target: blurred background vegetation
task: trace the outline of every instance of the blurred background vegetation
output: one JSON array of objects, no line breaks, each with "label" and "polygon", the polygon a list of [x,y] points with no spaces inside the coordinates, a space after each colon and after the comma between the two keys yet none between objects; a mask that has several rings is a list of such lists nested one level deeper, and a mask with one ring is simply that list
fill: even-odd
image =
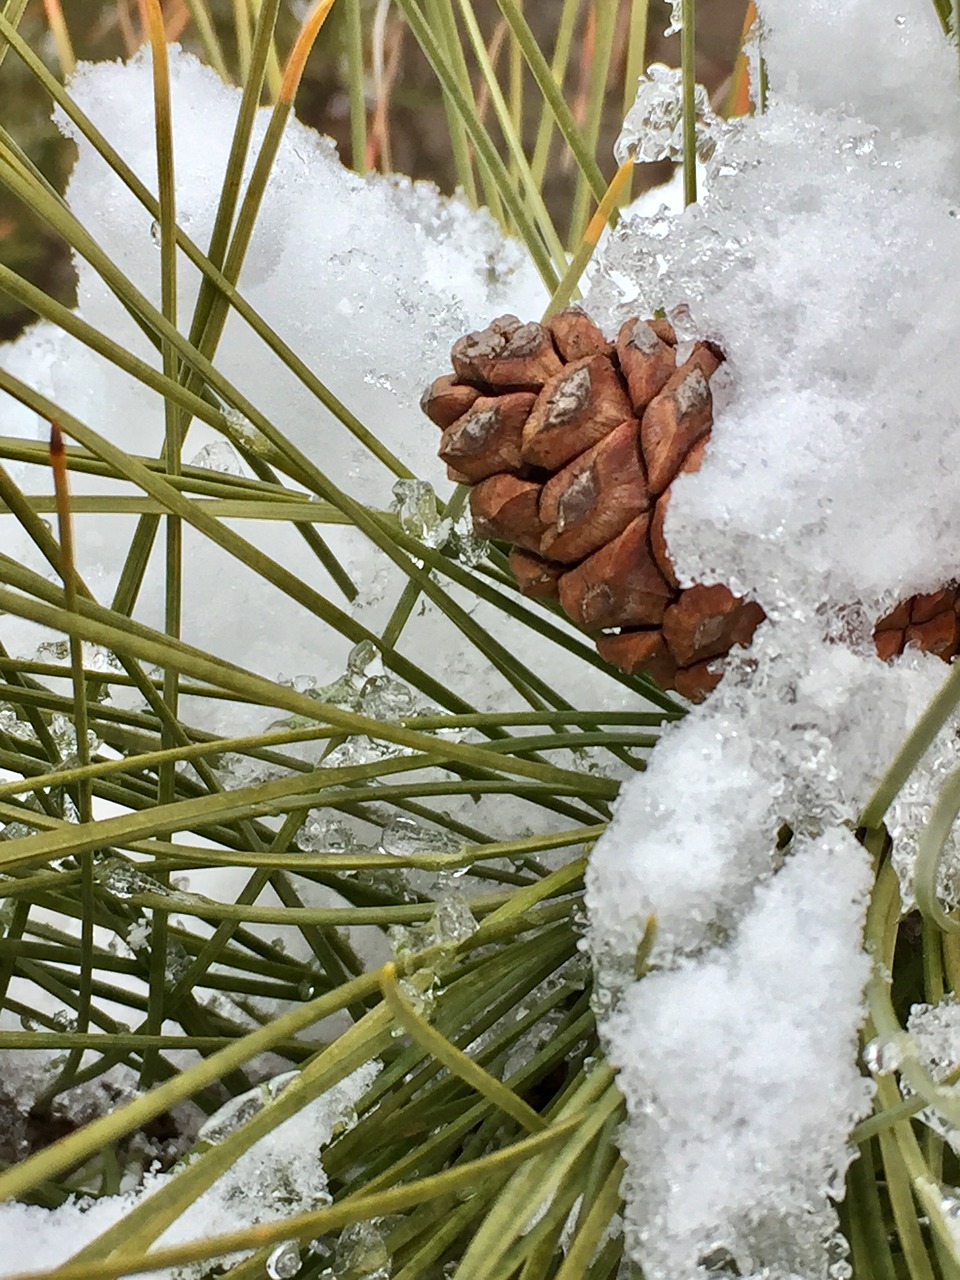
[{"label": "blurred background vegetation", "polygon": [[[352,155],[345,8],[336,5],[312,56],[296,102],[299,118],[335,140],[344,162],[358,169],[374,168],[431,180],[447,193],[455,188],[455,175],[447,118],[435,76],[395,6],[376,0],[363,0],[368,123],[367,155]],[[138,0],[30,0],[18,29],[33,49],[40,50],[51,69],[62,71],[62,51],[52,31],[61,15],[77,60],[99,61],[130,57],[142,43]],[[564,92],[577,118],[583,120],[598,16],[613,4],[617,25],[596,155],[608,180],[616,169],[611,150],[622,120],[629,23],[636,7],[627,0],[579,0]],[[74,278],[67,247],[39,220],[0,187],[0,260],[67,304],[74,303]],[[48,100],[28,70],[13,56],[4,64],[4,111],[8,129],[48,179],[63,192],[72,166],[75,147],[62,138],[50,119]],[[705,85],[717,109],[723,110],[748,0],[699,0],[697,7],[697,80]],[[575,168],[556,139],[542,193],[559,230],[564,234],[576,179]],[[207,6],[214,17],[228,74],[238,83],[241,77],[235,36],[238,6],[255,12],[258,0],[215,0]],[[664,34],[671,20],[668,0],[650,0],[645,62],[679,63],[679,37]],[[565,8],[564,0],[528,0],[525,13],[544,51],[551,56]],[[168,0],[163,4],[168,36],[204,57],[190,0]],[[507,57],[506,26],[495,0],[476,0],[475,8],[493,61]],[[309,5],[302,0],[286,0],[276,34],[281,56],[289,47]],[[14,337],[33,317],[7,295],[0,295],[0,341]],[[531,151],[541,109],[536,92],[524,94],[523,138]],[[667,180],[670,164],[638,166],[633,193]],[[496,122],[488,110],[487,121],[497,139]],[[479,92],[480,74],[470,63]]]}]

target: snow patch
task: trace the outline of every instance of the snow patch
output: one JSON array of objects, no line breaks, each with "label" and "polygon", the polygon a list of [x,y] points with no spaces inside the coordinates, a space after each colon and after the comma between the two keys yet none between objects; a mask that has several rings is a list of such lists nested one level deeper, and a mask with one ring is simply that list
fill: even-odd
[{"label": "snow patch", "polygon": [[[588,880],[589,940],[599,979],[601,1032],[627,1097],[627,1244],[649,1280],[694,1280],[733,1266],[758,1280],[824,1280],[849,1276],[833,1208],[850,1156],[843,1137],[869,1105],[870,1090],[855,1060],[867,964],[860,935],[871,871],[851,833],[874,785],[946,674],[939,660],[910,651],[888,665],[873,650],[872,626],[896,601],[956,579],[960,558],[960,372],[954,353],[960,261],[960,116],[956,59],[927,0],[851,0],[843,5],[762,0],[760,48],[769,73],[768,109],[751,120],[710,125],[716,145],[702,202],[679,215],[627,216],[609,239],[594,269],[587,305],[609,333],[628,316],[665,307],[682,337],[712,338],[728,356],[715,396],[715,423],[702,468],[676,481],[664,530],[681,582],[724,583],[761,603],[768,615],[749,650],[734,657],[716,693],[664,736],[646,773],[625,785],[612,825],[593,853]],[[944,774],[957,763],[956,724],[949,724],[889,816],[904,893],[909,903],[916,836]],[[634,978],[636,949],[652,915],[658,929],[646,977]]]}]

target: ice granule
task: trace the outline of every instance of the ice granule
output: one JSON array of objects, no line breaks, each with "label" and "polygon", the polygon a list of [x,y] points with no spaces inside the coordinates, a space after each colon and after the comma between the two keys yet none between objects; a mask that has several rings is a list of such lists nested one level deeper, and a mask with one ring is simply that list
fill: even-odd
[{"label": "ice granule", "polygon": [[[660,63],[652,63],[640,78],[634,103],[627,113],[623,126],[614,147],[615,158],[620,165],[630,157],[638,162],[677,161],[683,158],[682,74],[678,68],[672,68]],[[698,155],[703,158],[712,153],[715,143],[715,135],[722,125],[710,106],[707,92],[700,84],[695,89],[696,134]]]},{"label": "ice granule", "polygon": [[[960,1005],[954,996],[947,996],[937,1005],[921,1004],[913,1006],[907,1022],[907,1031],[913,1042],[913,1048],[921,1065],[935,1080],[940,1081],[960,1064]],[[924,1107],[916,1117],[941,1136],[956,1153],[960,1156],[960,1130],[935,1107]],[[952,1100],[955,1113],[960,1099],[960,1087],[954,1083],[940,1086]],[[910,1091],[904,1080],[901,1085],[905,1096],[910,1096]]]}]

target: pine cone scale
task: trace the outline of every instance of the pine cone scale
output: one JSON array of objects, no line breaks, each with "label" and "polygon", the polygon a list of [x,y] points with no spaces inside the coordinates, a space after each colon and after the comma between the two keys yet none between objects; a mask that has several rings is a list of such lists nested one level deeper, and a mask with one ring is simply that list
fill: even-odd
[{"label": "pine cone scale", "polygon": [[625,530],[559,579],[560,603],[569,617],[586,630],[603,630],[608,628],[660,624],[674,593],[655,565],[648,543],[649,515],[643,514],[632,520]]},{"label": "pine cone scale", "polygon": [[703,585],[697,584],[682,593],[676,603],[667,610],[663,622],[663,637],[669,651],[679,667],[688,667],[726,654],[734,644],[747,646],[764,615],[758,604],[737,598],[724,584]]},{"label": "pine cone scale", "polygon": [[471,511],[476,531],[480,537],[511,542],[528,550],[538,552],[543,531],[538,512],[541,486],[511,474],[497,474],[481,482],[472,489],[470,500]]},{"label": "pine cone scale", "polygon": [[604,356],[589,356],[568,365],[545,385],[534,405],[524,428],[522,452],[524,464],[555,471],[596,443],[625,420],[634,416],[632,407],[609,359]]},{"label": "pine cone scale", "polygon": [[678,665],[670,655],[660,630],[625,630],[600,636],[597,640],[597,650],[603,659],[631,674],[645,673],[665,688],[673,688]]},{"label": "pine cone scale", "polygon": [[644,457],[647,463],[649,487],[654,494],[663,493],[679,473],[691,449],[712,427],[712,397],[707,378],[698,365],[685,366],[666,385],[663,390],[647,407],[641,423],[641,438]]},{"label": "pine cone scale", "polygon": [[518,470],[521,464],[521,445],[523,428],[536,397],[533,393],[520,391],[497,397],[479,397],[470,408],[443,432],[439,454],[442,460],[473,484],[500,472]]},{"label": "pine cone scale", "polygon": [[457,340],[450,354],[457,379],[462,382],[500,389],[524,389],[537,391],[563,367],[548,330],[536,322],[522,324],[516,316],[506,315],[495,319],[485,330],[469,334]]},{"label": "pine cone scale", "polygon": [[474,387],[456,382],[453,375],[442,375],[426,388],[420,400],[420,408],[434,423],[442,429],[452,426],[454,422],[469,410],[480,396],[479,391]]},{"label": "pine cone scale", "polygon": [[559,579],[562,573],[562,566],[514,546],[509,555],[510,568],[522,593],[532,598],[547,599],[557,599],[559,592]]},{"label": "pine cone scale", "polygon": [[626,321],[619,331],[616,347],[620,367],[627,382],[631,401],[638,411],[646,407],[663,388],[676,371],[676,352],[673,344],[665,342],[648,322],[638,319]]},{"label": "pine cone scale", "polygon": [[593,355],[610,356],[614,346],[606,340],[600,330],[586,314],[576,309],[568,309],[553,316],[547,323],[557,351],[564,362],[569,363]]},{"label": "pine cone scale", "polygon": [[929,622],[939,614],[952,610],[956,607],[958,594],[955,588],[945,587],[931,594],[915,596],[910,602],[909,619],[912,624],[921,624]]},{"label": "pine cone scale", "polygon": [[925,622],[912,624],[904,632],[904,648],[912,644],[947,660],[956,653],[960,636],[960,626],[956,615],[951,609],[938,614]]},{"label": "pine cone scale", "polygon": [[566,563],[582,559],[624,530],[637,513],[645,511],[651,502],[639,447],[639,421],[630,418],[569,464],[544,484],[540,502],[540,518],[546,528],[541,544],[541,552],[549,558]]}]

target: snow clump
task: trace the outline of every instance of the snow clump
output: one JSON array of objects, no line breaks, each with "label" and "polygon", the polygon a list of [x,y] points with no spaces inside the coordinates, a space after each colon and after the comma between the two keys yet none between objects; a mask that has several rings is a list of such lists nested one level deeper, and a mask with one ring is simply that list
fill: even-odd
[{"label": "snow clump", "polygon": [[[718,1271],[765,1280],[836,1280],[849,1275],[834,1208],[851,1155],[843,1138],[869,1106],[870,1088],[855,1059],[868,963],[861,945],[871,861],[851,835],[878,779],[946,673],[939,659],[910,650],[887,666],[872,649],[873,624],[898,600],[955,579],[960,551],[960,379],[955,353],[960,245],[960,116],[956,60],[928,0],[851,0],[843,5],[760,0],[760,47],[770,78],[766,110],[751,120],[711,124],[715,143],[705,196],[679,216],[627,217],[608,241],[594,273],[587,305],[609,332],[628,316],[664,307],[683,338],[712,338],[728,356],[716,383],[715,423],[702,468],[675,483],[664,531],[682,582],[724,583],[761,603],[769,618],[708,700],[665,734],[646,773],[625,785],[613,823],[593,853],[588,877],[589,941],[598,975],[601,1034],[628,1102],[625,1136],[628,1248],[649,1280],[698,1280]],[[944,772],[957,763],[955,727],[948,725],[888,823],[898,840],[898,871],[909,903],[914,842]],[[658,929],[646,977],[634,978],[635,955],[652,916]]]}]

